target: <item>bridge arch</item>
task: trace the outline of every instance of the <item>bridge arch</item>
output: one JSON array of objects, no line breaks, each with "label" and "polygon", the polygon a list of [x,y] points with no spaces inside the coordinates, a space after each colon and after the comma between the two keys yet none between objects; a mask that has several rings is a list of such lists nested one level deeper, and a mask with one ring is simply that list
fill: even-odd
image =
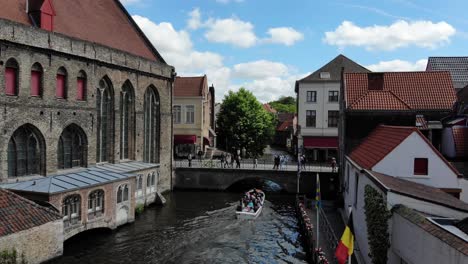
[{"label": "bridge arch", "polygon": [[272,177],[259,176],[253,175],[247,175],[247,176],[234,179],[224,190],[244,189],[259,188],[268,191],[287,191],[287,186],[283,183]]}]

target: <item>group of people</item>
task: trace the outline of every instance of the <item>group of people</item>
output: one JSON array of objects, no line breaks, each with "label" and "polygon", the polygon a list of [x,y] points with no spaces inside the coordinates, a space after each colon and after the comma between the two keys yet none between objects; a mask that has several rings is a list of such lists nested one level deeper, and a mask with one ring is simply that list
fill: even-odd
[{"label": "group of people", "polygon": [[255,189],[254,189],[247,192],[246,192],[240,201],[240,205],[238,207],[238,211],[249,212],[256,212],[262,204],[263,200],[264,193],[259,190]]},{"label": "group of people", "polygon": [[221,166],[224,168],[234,168],[234,162],[236,162],[236,168],[240,168],[240,161],[241,157],[238,155],[224,154],[224,152],[221,156]]},{"label": "group of people", "polygon": [[[187,157],[188,161],[189,167],[192,167],[192,160],[193,158],[191,153],[189,153]],[[203,151],[199,150],[197,153],[198,159],[200,163],[202,161]]]},{"label": "group of people", "polygon": [[289,161],[289,157],[286,155],[275,155],[274,158],[274,164],[273,169],[278,170],[283,170],[285,166]]}]

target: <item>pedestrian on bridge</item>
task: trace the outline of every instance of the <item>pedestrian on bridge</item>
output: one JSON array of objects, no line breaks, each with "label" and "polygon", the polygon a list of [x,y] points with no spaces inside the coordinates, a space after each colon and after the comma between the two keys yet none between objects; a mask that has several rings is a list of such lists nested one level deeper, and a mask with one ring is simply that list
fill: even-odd
[{"label": "pedestrian on bridge", "polygon": [[188,163],[189,167],[192,167],[192,155],[190,152],[188,155]]}]

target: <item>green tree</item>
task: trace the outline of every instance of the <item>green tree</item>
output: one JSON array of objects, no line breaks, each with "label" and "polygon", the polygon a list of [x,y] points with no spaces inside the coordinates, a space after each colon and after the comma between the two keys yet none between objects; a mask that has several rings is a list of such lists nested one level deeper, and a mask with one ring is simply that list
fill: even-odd
[{"label": "green tree", "polygon": [[265,147],[270,141],[274,132],[274,117],[264,110],[261,104],[252,93],[243,88],[236,92],[231,91],[225,97],[221,105],[217,119],[218,139],[220,146],[225,148],[225,150],[231,152],[235,150],[245,148],[247,153],[253,156],[261,156]]},{"label": "green tree", "polygon": [[269,102],[270,106],[279,112],[284,113],[296,113],[296,108],[297,108],[296,104],[296,100],[294,97],[288,96],[282,96],[281,98],[275,101]]}]

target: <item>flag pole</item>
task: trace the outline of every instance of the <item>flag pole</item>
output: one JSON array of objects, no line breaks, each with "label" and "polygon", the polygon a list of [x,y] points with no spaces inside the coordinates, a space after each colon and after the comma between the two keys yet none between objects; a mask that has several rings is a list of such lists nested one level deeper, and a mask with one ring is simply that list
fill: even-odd
[{"label": "flag pole", "polygon": [[[351,215],[352,207],[350,204],[348,207],[349,211],[348,214],[349,212],[349,217],[353,217]],[[352,260],[351,256],[353,255],[348,255],[348,263],[346,264],[351,264],[351,258]]]},{"label": "flag pole", "polygon": [[[320,206],[320,201],[317,199],[321,199],[321,192],[319,197],[316,193],[316,210],[317,224],[316,222],[317,230],[317,250],[319,247],[319,216],[320,210],[319,212]],[[317,173],[316,176],[317,179],[316,180],[317,185],[316,188],[316,192],[319,191],[320,191],[320,184],[319,177],[319,173]]]}]

